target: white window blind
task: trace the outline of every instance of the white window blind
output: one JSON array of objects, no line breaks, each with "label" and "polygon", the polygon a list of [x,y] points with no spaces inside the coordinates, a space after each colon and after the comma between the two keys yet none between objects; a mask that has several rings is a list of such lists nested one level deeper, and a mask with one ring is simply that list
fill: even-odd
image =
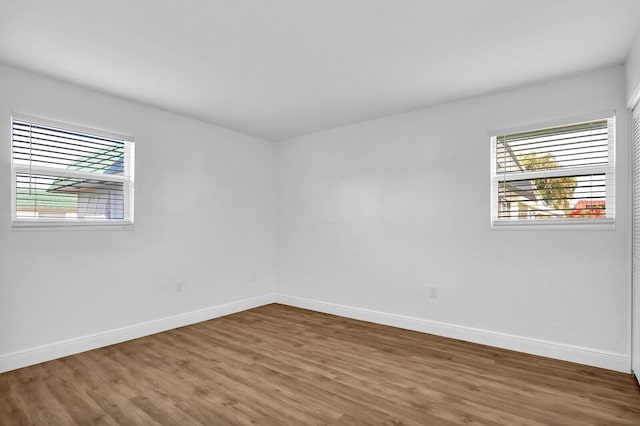
[{"label": "white window blind", "polygon": [[45,120],[13,115],[12,126],[13,227],[68,226],[129,226],[133,223],[134,145],[130,138],[106,132]]},{"label": "white window blind", "polygon": [[493,226],[514,225],[591,224],[613,223],[615,216],[614,179],[615,167],[615,117],[582,122],[533,130],[501,134],[492,137],[492,222]]}]

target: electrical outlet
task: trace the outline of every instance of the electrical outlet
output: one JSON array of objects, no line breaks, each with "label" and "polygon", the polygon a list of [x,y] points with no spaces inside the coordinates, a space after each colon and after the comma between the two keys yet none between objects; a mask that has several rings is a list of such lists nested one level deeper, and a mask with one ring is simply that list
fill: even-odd
[{"label": "electrical outlet", "polygon": [[438,287],[436,286],[429,286],[429,297],[432,298],[437,298],[438,296]]},{"label": "electrical outlet", "polygon": [[183,282],[180,280],[179,279],[176,283],[176,286],[175,291],[178,292],[182,292],[183,290]]}]

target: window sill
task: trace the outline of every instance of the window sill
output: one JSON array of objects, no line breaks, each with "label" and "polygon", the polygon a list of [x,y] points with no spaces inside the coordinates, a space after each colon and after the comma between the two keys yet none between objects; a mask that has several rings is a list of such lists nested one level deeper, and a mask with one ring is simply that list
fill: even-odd
[{"label": "window sill", "polygon": [[512,220],[492,221],[490,229],[497,230],[567,230],[608,231],[615,230],[615,219],[569,219],[565,220],[559,219],[554,220]]},{"label": "window sill", "polygon": [[11,229],[17,231],[42,230],[61,230],[68,231],[87,230],[91,231],[100,230],[133,230],[134,226],[133,222],[129,221],[120,221],[108,220],[110,221],[96,220],[70,221],[68,220],[26,220],[22,219],[12,221]]}]

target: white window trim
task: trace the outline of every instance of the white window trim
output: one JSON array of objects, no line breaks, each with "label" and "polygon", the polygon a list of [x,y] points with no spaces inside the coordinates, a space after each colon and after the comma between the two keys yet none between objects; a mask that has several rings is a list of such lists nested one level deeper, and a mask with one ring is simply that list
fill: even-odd
[{"label": "white window trim", "polygon": [[10,131],[11,149],[13,149],[13,120],[21,121],[83,133],[114,139],[123,140],[125,144],[125,156],[127,160],[128,174],[124,176],[108,175],[100,175],[100,179],[110,181],[123,183],[125,193],[124,208],[128,218],[122,219],[94,219],[88,218],[77,220],[67,218],[55,219],[51,218],[47,219],[16,217],[16,173],[49,174],[53,173],[57,176],[95,179],[97,174],[31,165],[14,164],[11,153],[11,230],[31,230],[134,230],[135,151],[132,146],[135,139],[131,136],[89,127],[81,126],[64,122],[12,112]]},{"label": "white window trim", "polygon": [[[491,146],[491,206],[490,225],[492,230],[609,230],[615,230],[615,189],[616,139],[617,127],[615,110],[607,110],[591,114],[527,125],[489,131]],[[609,159],[607,165],[591,166],[585,166],[542,172],[534,171],[523,173],[509,173],[499,176],[494,173],[497,169],[496,158],[496,138],[503,135],[556,127],[577,123],[605,119],[614,121],[614,129],[613,134],[608,141],[608,149]],[[572,176],[580,174],[592,174],[605,173],[607,189],[606,206],[614,206],[613,209],[607,209],[607,217],[600,219],[555,219],[551,220],[541,219],[518,220],[498,219],[498,182],[506,177],[517,177],[521,179],[532,179],[538,177],[555,177]]]},{"label": "white window trim", "polygon": [[82,133],[86,133],[113,139],[119,139],[128,142],[134,142],[134,138],[132,136],[95,128],[83,126],[75,124],[53,120],[35,116],[28,115],[11,111],[11,119],[14,120],[35,123],[45,126],[55,127]]}]

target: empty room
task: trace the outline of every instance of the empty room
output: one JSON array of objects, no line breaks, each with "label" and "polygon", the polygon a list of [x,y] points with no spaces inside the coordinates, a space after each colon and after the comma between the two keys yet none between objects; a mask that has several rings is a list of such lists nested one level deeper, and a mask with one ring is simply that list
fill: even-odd
[{"label": "empty room", "polygon": [[0,0],[0,425],[640,425],[640,0],[110,0]]}]

